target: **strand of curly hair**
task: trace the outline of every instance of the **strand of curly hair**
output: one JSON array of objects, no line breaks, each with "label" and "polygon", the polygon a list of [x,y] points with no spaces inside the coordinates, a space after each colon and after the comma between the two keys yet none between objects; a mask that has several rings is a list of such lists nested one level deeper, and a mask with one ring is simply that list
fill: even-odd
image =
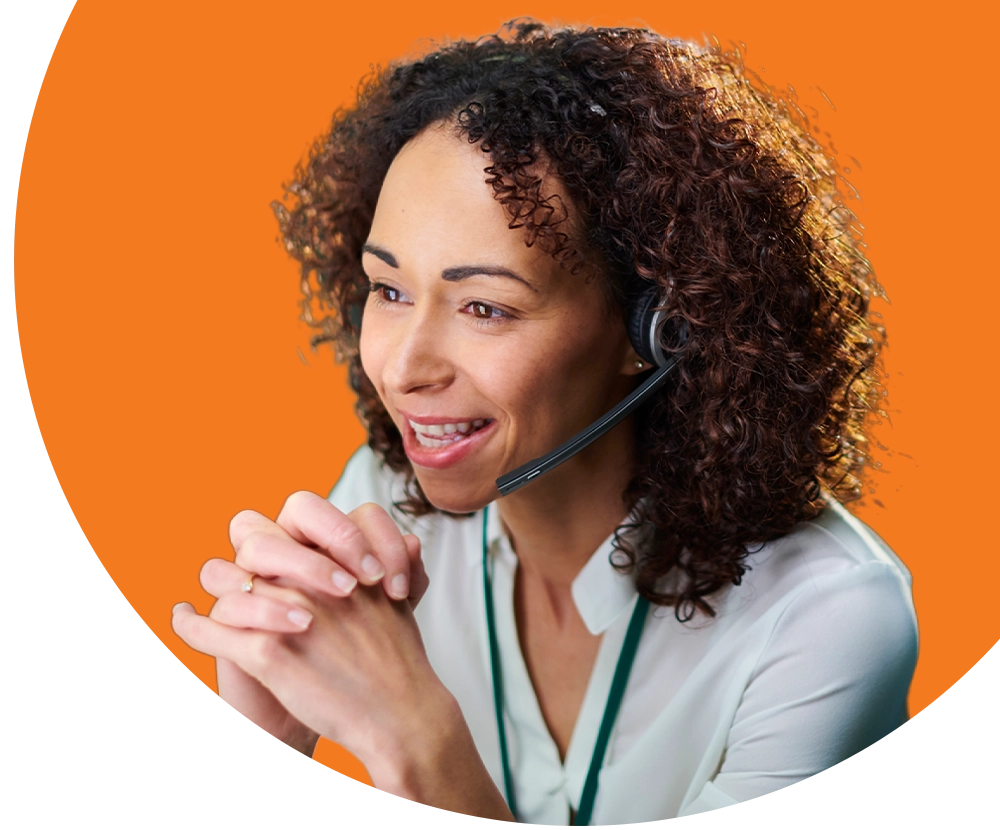
[{"label": "strand of curly hair", "polygon": [[[430,124],[451,118],[458,132],[490,155],[485,177],[514,227],[576,274],[587,261],[600,262],[609,299],[623,313],[630,298],[652,282],[669,291],[667,311],[674,325],[687,324],[676,381],[637,418],[638,467],[622,498],[640,526],[651,530],[640,546],[625,524],[616,531],[614,565],[633,574],[640,595],[690,621],[697,610],[713,616],[712,594],[742,579],[750,551],[820,513],[824,487],[843,502],[857,499],[868,458],[866,434],[882,398],[879,353],[886,336],[869,311],[871,298],[881,293],[839,189],[836,165],[812,136],[795,107],[745,70],[738,54],[670,39],[639,29],[552,29],[521,19],[476,42],[454,42],[416,59],[377,70],[361,85],[356,106],[339,111],[288,187],[293,205],[273,204],[288,251],[302,264],[303,318],[319,330],[313,343],[332,342],[348,371],[371,447],[389,468],[406,476],[408,497],[400,508],[417,517],[434,511],[416,481],[397,430],[361,366],[357,341],[369,284],[360,262],[382,181],[399,148]],[[544,191],[535,163],[543,158],[553,165],[571,198],[580,231],[571,233],[565,206]]]}]

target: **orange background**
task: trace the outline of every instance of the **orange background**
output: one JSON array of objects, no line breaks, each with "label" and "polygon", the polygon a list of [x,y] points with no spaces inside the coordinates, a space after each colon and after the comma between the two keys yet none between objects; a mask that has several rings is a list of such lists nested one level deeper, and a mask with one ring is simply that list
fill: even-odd
[{"label": "orange background", "polygon": [[[873,494],[855,511],[884,537],[912,569],[922,648],[909,703],[915,714],[964,674],[1000,637],[993,603],[999,569],[988,524],[994,445],[993,309],[998,295],[993,247],[996,182],[992,50],[970,40],[997,27],[969,4],[949,3],[947,15],[908,10],[904,19],[871,3],[838,6],[720,1],[707,4],[572,2],[501,3],[482,10],[469,3],[393,4],[174,2],[163,4],[82,0],[68,21],[41,89],[27,145],[18,201],[15,262],[18,321],[27,377],[41,432],[69,504],[110,575],[153,631],[206,683],[214,685],[213,660],[188,649],[169,630],[170,607],[183,598],[211,607],[196,578],[204,559],[228,555],[227,519],[246,506],[275,516],[287,493],[304,488],[325,494],[364,435],[353,415],[344,372],[327,351],[309,352],[307,327],[298,320],[298,270],[281,248],[269,203],[337,106],[348,103],[368,67],[423,48],[428,37],[472,37],[495,30],[507,19],[526,13],[548,22],[649,26],[669,36],[746,43],[746,64],[776,86],[792,85],[835,147],[862,199],[849,202],[866,226],[870,256],[892,302],[879,306],[890,334],[886,362],[891,420],[876,432],[884,450]],[[322,743],[318,759],[364,781],[364,768],[336,746]]]}]

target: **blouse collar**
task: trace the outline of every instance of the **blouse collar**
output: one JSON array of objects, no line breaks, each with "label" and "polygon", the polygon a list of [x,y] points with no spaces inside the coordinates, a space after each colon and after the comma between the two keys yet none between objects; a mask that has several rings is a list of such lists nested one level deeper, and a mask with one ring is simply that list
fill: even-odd
[{"label": "blouse collar", "polygon": [[[590,557],[573,582],[571,590],[576,608],[589,632],[595,636],[603,633],[625,612],[630,608],[637,593],[632,574],[617,571],[611,563],[612,554],[616,559],[622,555],[613,548],[614,535],[613,531]],[[489,507],[487,533],[487,542],[490,552],[512,568],[516,567],[516,556],[508,539],[504,533],[497,504],[493,503]]]}]

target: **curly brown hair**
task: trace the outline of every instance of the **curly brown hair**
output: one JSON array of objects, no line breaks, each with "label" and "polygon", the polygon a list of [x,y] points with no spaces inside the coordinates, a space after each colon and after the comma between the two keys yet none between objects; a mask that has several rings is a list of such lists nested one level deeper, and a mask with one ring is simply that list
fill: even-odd
[{"label": "curly brown hair", "polygon": [[[312,343],[331,341],[348,369],[370,445],[389,468],[406,476],[409,498],[401,506],[415,516],[435,511],[416,482],[399,433],[362,368],[357,344],[369,284],[360,262],[383,179],[398,150],[427,126],[445,120],[491,157],[483,172],[514,227],[575,273],[585,261],[599,261],[610,298],[621,308],[651,282],[668,290],[668,316],[688,331],[673,384],[643,409],[636,422],[639,464],[622,498],[651,534],[639,550],[617,529],[615,566],[632,571],[640,594],[688,621],[698,609],[712,616],[711,595],[744,575],[749,550],[786,533],[824,508],[823,487],[845,502],[858,497],[868,457],[865,432],[883,394],[878,356],[886,336],[868,308],[872,297],[880,294],[856,225],[838,190],[839,168],[811,134],[799,108],[744,69],[738,53],[667,38],[643,29],[553,29],[521,19],[478,41],[450,43],[422,57],[376,71],[362,83],[356,106],[339,111],[287,188],[291,205],[273,204],[288,251],[302,264],[303,318],[320,330]],[[580,233],[566,233],[566,212],[532,168],[544,156],[569,192]]]}]

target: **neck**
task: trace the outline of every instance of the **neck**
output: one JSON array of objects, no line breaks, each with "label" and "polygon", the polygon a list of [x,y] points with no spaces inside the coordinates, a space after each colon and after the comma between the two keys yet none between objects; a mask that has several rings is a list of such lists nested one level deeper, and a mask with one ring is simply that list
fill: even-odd
[{"label": "neck", "polygon": [[608,537],[628,514],[621,496],[634,471],[634,423],[630,417],[585,451],[521,489],[498,501],[500,517],[517,556],[523,578],[543,583],[550,591],[568,594],[572,582],[600,544]]}]

